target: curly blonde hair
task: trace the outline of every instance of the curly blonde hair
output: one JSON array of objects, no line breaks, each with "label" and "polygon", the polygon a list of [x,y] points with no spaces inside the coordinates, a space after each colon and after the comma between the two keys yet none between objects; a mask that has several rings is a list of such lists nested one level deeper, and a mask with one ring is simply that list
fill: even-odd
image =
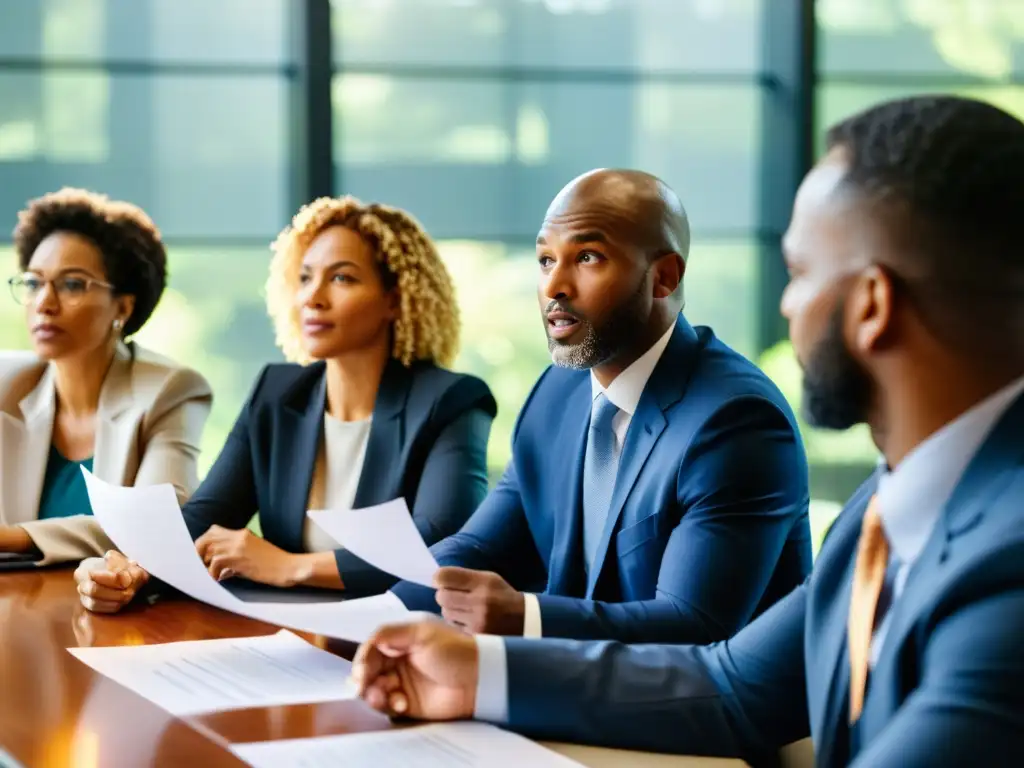
[{"label": "curly blonde hair", "polygon": [[330,226],[342,226],[357,232],[369,242],[384,270],[386,287],[397,286],[400,302],[399,312],[393,327],[393,356],[407,367],[417,360],[428,360],[446,368],[453,363],[459,349],[460,319],[452,280],[433,242],[414,217],[402,210],[375,203],[366,204],[350,195],[339,198],[320,198],[300,209],[291,222],[278,236],[272,246],[273,256],[266,285],[267,309],[274,323],[277,343],[289,360],[305,364],[311,361],[302,346],[299,314],[296,302],[302,258],[313,240]]}]

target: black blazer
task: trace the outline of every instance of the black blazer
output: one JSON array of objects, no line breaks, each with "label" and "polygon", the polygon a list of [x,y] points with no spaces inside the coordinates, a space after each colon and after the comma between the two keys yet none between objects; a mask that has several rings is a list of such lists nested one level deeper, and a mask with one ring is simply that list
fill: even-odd
[{"label": "black blazer", "polygon": [[[474,377],[451,372],[428,363],[416,363],[408,368],[393,360],[386,367],[377,396],[365,457],[353,506],[359,508],[405,497],[416,525],[428,546],[458,531],[487,493],[486,446],[497,405],[486,383]],[[212,469],[182,511],[194,540],[214,524],[240,530],[257,512],[264,537],[278,547],[293,553],[303,552],[303,530],[315,464],[323,431],[326,397],[325,363],[303,367],[291,364],[272,364],[263,369]],[[360,593],[383,592],[397,580],[343,549],[336,552],[339,571],[348,591]]]}]

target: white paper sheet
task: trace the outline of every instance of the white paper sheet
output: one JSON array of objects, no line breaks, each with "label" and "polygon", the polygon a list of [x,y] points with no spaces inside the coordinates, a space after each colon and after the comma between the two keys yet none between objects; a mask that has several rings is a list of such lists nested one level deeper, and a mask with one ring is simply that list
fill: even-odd
[{"label": "white paper sheet", "polygon": [[348,681],[352,663],[316,647],[288,631],[267,636],[179,642],[154,645],[68,649],[71,654],[90,667],[177,716],[183,716],[235,709],[333,701],[355,698],[355,690]]},{"label": "white paper sheet", "polygon": [[522,737],[485,723],[444,723],[376,732],[236,745],[231,751],[254,768],[279,768],[286,765],[295,768],[337,768],[341,766],[373,766],[377,768],[523,768],[562,768],[579,767],[578,763]]},{"label": "white paper sheet", "polygon": [[248,602],[238,599],[211,577],[198,555],[184,522],[173,488],[169,485],[141,487],[118,487],[100,480],[83,468],[89,498],[96,519],[120,551],[137,562],[152,575],[193,598],[236,614],[293,629],[361,643],[382,624],[415,620],[422,615],[409,612],[397,597],[391,593],[366,598],[328,603],[283,604],[278,602]]},{"label": "white paper sheet", "polygon": [[342,546],[370,564],[398,578],[427,586],[433,586],[433,577],[438,569],[438,565],[415,525],[404,498],[378,505],[355,510],[314,510],[307,513],[311,520]]}]

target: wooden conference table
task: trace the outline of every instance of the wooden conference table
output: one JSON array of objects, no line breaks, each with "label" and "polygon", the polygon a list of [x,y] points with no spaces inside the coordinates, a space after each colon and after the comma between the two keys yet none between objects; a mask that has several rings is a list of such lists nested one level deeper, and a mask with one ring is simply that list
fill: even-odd
[{"label": "wooden conference table", "polygon": [[[271,634],[279,629],[189,600],[171,600],[131,609],[115,617],[96,616],[80,607],[70,569],[0,573],[0,748],[29,768],[89,768],[192,765],[207,768],[244,765],[229,752],[229,744],[378,730],[394,726],[360,701],[243,710],[181,720],[90,669],[67,652],[67,647],[126,645]],[[589,766],[629,765],[641,768],[743,765],[739,761],[638,754],[561,745],[548,745]],[[306,636],[308,640],[346,655],[353,647],[331,646],[322,638]]]}]

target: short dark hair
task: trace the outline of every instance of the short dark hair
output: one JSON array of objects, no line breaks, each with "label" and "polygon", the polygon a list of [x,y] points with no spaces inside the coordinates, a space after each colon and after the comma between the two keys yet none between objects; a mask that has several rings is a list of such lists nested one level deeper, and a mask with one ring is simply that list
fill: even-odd
[{"label": "short dark hair", "polygon": [[[872,203],[882,219],[893,223],[892,234],[900,245],[901,264],[894,266],[922,297],[935,297],[933,315],[946,326],[983,318],[1020,328],[1024,291],[1024,122],[989,103],[947,95],[922,95],[881,103],[835,124],[827,133],[827,148],[842,150],[848,166],[844,187]],[[976,337],[978,328],[969,329]]]},{"label": "short dark hair", "polygon": [[154,311],[166,286],[167,274],[166,251],[159,231],[151,219],[138,207],[128,203],[110,200],[107,196],[79,189],[65,188],[30,201],[25,209],[18,214],[18,222],[14,230],[14,242],[21,270],[27,269],[35,250],[45,238],[56,232],[70,232],[91,240],[101,252],[107,279],[114,287],[115,294],[135,296],[134,310],[124,325],[123,335],[128,338],[142,328]]}]

